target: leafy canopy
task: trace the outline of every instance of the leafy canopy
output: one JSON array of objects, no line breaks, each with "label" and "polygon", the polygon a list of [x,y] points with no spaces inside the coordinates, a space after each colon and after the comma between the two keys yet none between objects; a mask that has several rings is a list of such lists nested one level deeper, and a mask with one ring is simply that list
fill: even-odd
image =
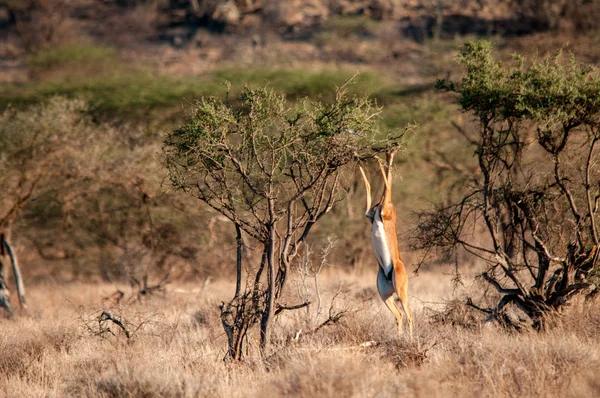
[{"label": "leafy canopy", "polygon": [[513,55],[514,63],[510,65],[495,59],[492,53],[492,45],[486,41],[466,42],[458,56],[458,60],[467,70],[459,86],[451,82],[438,81],[437,87],[458,92],[458,102],[465,111],[473,111],[476,117],[487,124],[509,120],[532,120],[546,133],[566,125],[592,124],[597,122],[596,118],[600,110],[600,76],[598,70],[590,65],[577,63],[571,54],[566,61],[561,50],[553,56],[542,60],[529,63],[520,55]]},{"label": "leafy canopy", "polygon": [[[464,111],[472,113],[477,124],[476,131],[460,130],[475,150],[478,171],[461,177],[466,183],[458,198],[453,198],[433,211],[421,216],[419,248],[441,247],[449,251],[461,247],[487,262],[488,268],[481,276],[502,295],[496,308],[484,309],[493,317],[499,317],[504,306],[514,303],[529,316],[536,326],[543,326],[546,312],[558,309],[576,294],[591,290],[595,295],[598,291],[593,276],[596,268],[600,236],[598,229],[598,214],[600,199],[600,168],[597,160],[600,137],[600,74],[595,67],[577,63],[572,56],[567,59],[560,52],[552,57],[527,63],[523,57],[515,56],[513,63],[503,63],[493,57],[491,45],[487,41],[467,42],[457,58],[467,71],[459,84],[440,81],[438,87],[456,92],[458,101]],[[486,239],[473,239],[473,227],[479,225],[485,231]]]},{"label": "leafy canopy", "polygon": [[252,236],[264,241],[267,231],[266,225],[287,217],[295,219],[289,229],[316,222],[343,194],[343,172],[360,160],[371,158],[377,153],[393,147],[401,147],[405,131],[380,132],[379,125],[380,108],[367,98],[358,96],[349,97],[345,85],[336,91],[335,100],[329,103],[308,99],[295,103],[289,103],[284,96],[266,87],[255,88],[245,87],[234,106],[228,98],[224,101],[212,97],[199,99],[190,120],[167,137],[164,143],[164,160],[174,187],[201,199],[239,225]]}]

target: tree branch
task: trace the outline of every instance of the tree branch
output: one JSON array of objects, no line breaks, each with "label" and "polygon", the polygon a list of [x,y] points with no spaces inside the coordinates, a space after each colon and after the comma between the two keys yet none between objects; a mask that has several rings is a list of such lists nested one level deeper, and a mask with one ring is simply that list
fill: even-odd
[{"label": "tree branch", "polygon": [[598,230],[597,232],[595,221],[595,213],[590,191],[591,187],[590,180],[590,171],[594,149],[595,146],[599,139],[596,137],[594,137],[590,146],[586,163],[585,170],[585,189],[590,220],[590,227],[592,236],[596,245],[600,244],[599,243]]},{"label": "tree branch", "polygon": [[278,315],[280,313],[285,310],[294,310],[303,308],[308,306],[312,303],[309,301],[307,301],[302,303],[290,306],[283,305],[279,304],[277,304],[277,308],[274,314],[274,315]]},{"label": "tree branch", "polygon": [[131,337],[131,333],[122,321],[116,318],[110,313],[106,311],[103,311],[101,315],[99,316],[98,321],[99,323],[110,320],[111,321],[122,329],[128,339]]},{"label": "tree branch", "polygon": [[488,272],[483,272],[481,275],[483,278],[485,280],[493,286],[494,286],[499,293],[506,294],[515,294],[519,293],[519,289],[515,289],[505,288],[500,285],[498,281],[489,276]]}]

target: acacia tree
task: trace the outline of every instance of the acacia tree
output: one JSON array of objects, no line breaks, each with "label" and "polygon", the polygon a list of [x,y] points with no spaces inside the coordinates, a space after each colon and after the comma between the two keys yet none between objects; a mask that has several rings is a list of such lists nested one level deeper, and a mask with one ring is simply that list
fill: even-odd
[{"label": "acacia tree", "polygon": [[0,306],[11,314],[12,310],[9,298],[9,292],[2,262],[4,255],[10,259],[17,287],[18,298],[23,309],[25,305],[25,293],[16,253],[11,244],[13,237],[13,226],[26,206],[46,193],[53,190],[67,190],[79,166],[79,151],[87,143],[89,128],[85,114],[85,104],[81,101],[57,97],[24,111],[9,109],[0,114],[0,295]]},{"label": "acacia tree", "polygon": [[[535,327],[543,327],[548,314],[559,310],[575,296],[582,293],[594,294],[599,290],[595,285],[598,254],[598,210],[600,198],[600,166],[598,162],[598,142],[600,138],[600,75],[596,68],[576,63],[572,57],[566,61],[562,55],[528,63],[518,55],[510,66],[493,58],[491,44],[484,42],[469,42],[463,47],[457,58],[467,71],[459,84],[441,81],[438,87],[458,93],[458,102],[464,111],[473,114],[477,127],[476,131],[460,131],[474,149],[478,171],[464,179],[464,190],[433,210],[420,215],[419,234],[415,246],[423,249],[442,248],[455,254],[457,248],[462,248],[485,261],[488,269],[480,276],[499,292],[500,299],[493,308],[483,308],[469,300],[471,305],[489,314],[489,318],[520,326],[504,312],[511,305],[515,305],[527,315]],[[483,236],[473,236],[478,231],[484,230]]]},{"label": "acacia tree", "polygon": [[[273,317],[283,310],[308,306],[308,302],[287,306],[280,302],[290,267],[311,229],[344,195],[347,182],[346,174],[351,173],[357,161],[370,158],[387,148],[400,147],[404,132],[379,133],[378,126],[379,109],[366,97],[349,97],[345,87],[338,89],[332,103],[305,100],[297,104],[288,104],[285,97],[266,88],[246,88],[241,92],[238,105],[212,98],[203,98],[197,102],[193,115],[188,122],[167,136],[164,142],[164,161],[174,188],[196,197],[230,220],[236,229],[238,246],[236,291],[232,300],[221,306],[221,319],[228,337],[228,357],[238,360],[242,358],[244,339],[253,325],[260,322],[260,339],[262,352],[268,346]],[[262,249],[261,262],[254,268],[243,266],[243,249],[247,238],[256,241]]]},{"label": "acacia tree", "polygon": [[[12,265],[17,287],[16,292],[23,308],[25,301],[24,284],[19,271],[19,246],[35,249],[47,273],[52,271],[51,262],[58,262],[64,272],[65,261],[72,266],[72,278],[78,278],[99,271],[104,278],[113,280],[117,278],[137,285],[140,296],[161,289],[167,281],[170,268],[176,258],[189,258],[195,255],[193,248],[188,246],[172,221],[173,213],[159,211],[173,206],[172,198],[161,194],[161,175],[155,171],[162,166],[153,154],[156,143],[149,142],[145,130],[121,128],[93,121],[83,100],[56,97],[20,110],[10,108],[0,113],[0,306],[9,315],[13,310],[9,294],[9,272]],[[162,279],[156,286],[150,282],[155,270],[161,273]],[[199,235],[193,233],[186,235],[187,241],[197,240]]]}]

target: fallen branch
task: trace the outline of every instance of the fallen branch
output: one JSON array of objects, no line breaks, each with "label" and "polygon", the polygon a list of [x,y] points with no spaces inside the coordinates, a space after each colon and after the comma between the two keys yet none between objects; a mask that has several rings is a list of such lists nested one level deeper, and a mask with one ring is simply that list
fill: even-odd
[{"label": "fallen branch", "polygon": [[320,352],[324,350],[327,351],[332,351],[353,350],[379,346],[381,343],[377,341],[371,340],[372,341],[367,341],[358,345],[353,346],[341,347],[316,348],[314,347],[299,347],[296,349],[303,351]]},{"label": "fallen branch", "polygon": [[[122,329],[128,339],[131,337],[130,331],[128,329],[121,320],[117,319],[113,315],[106,311],[103,311],[101,315],[99,316],[98,320],[101,333],[103,332],[102,323],[103,322],[107,321],[111,321]],[[110,331],[112,333],[108,327],[106,330]]]},{"label": "fallen branch", "polygon": [[144,275],[142,282],[135,278],[132,278],[133,283],[137,285],[138,287],[137,297],[138,301],[141,301],[142,296],[148,296],[156,292],[165,292],[166,285],[170,283],[169,277],[171,272],[169,270],[157,284],[153,285],[148,285],[148,275]]},{"label": "fallen branch", "polygon": [[310,305],[310,300],[293,306],[288,306],[277,304],[277,308],[275,312],[275,315],[277,315],[283,311],[286,310],[294,310],[306,307]]},{"label": "fallen branch", "polygon": [[489,314],[493,314],[494,311],[490,309],[480,307],[473,303],[472,299],[469,297],[467,297],[466,301],[466,305],[476,309],[482,312]]},{"label": "fallen branch", "polygon": [[343,316],[345,316],[348,311],[346,310],[341,310],[336,312],[334,309],[334,304],[336,299],[341,292],[341,288],[342,284],[341,285],[341,281],[338,289],[332,298],[329,308],[328,314],[328,318],[310,333],[315,333],[322,328],[328,325],[337,323]]},{"label": "fallen branch", "polygon": [[375,347],[379,345],[380,343],[376,341],[370,340],[372,341],[367,341],[355,346],[343,347],[335,347],[326,349],[329,351],[346,350],[363,349],[361,348]]},{"label": "fallen branch", "polygon": [[321,329],[322,328],[331,324],[334,324],[338,322],[346,313],[346,311],[342,311],[337,313],[332,316],[330,315],[328,319],[327,319],[311,332],[311,333],[315,333]]}]

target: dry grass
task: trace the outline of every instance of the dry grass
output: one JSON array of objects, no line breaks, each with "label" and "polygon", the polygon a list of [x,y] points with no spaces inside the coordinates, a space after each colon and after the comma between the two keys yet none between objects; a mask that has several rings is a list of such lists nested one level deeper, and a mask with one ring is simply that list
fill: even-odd
[{"label": "dry grass", "polygon": [[[600,366],[600,338],[597,332],[600,321],[598,306],[581,303],[572,306],[553,330],[543,333],[509,334],[490,325],[468,328],[432,320],[427,302],[453,298],[450,277],[431,273],[412,278],[411,302],[416,321],[415,343],[396,339],[394,321],[373,290],[373,275],[353,275],[330,273],[321,282],[323,312],[316,320],[316,308],[286,313],[279,318],[273,353],[263,361],[255,353],[257,342],[250,341],[250,351],[244,364],[228,365],[223,362],[225,339],[219,321],[217,304],[231,295],[232,284],[220,281],[203,286],[188,284],[170,285],[166,295],[149,297],[143,301],[129,300],[131,293],[119,304],[103,299],[118,289],[130,290],[122,286],[102,285],[35,286],[30,289],[30,313],[0,322],[0,395],[19,397],[52,396],[96,396],[100,397],[291,396],[305,397],[350,396],[515,396],[570,397],[599,396],[600,385],[594,371]],[[129,341],[116,325],[107,325],[113,332],[101,332],[96,318],[105,309],[124,319],[133,336]],[[331,299],[340,286],[342,286],[334,305],[336,311],[348,311],[339,322],[310,333],[326,317]],[[372,346],[360,347],[366,341],[376,341]],[[304,329],[297,341],[293,339],[299,329]]]}]

